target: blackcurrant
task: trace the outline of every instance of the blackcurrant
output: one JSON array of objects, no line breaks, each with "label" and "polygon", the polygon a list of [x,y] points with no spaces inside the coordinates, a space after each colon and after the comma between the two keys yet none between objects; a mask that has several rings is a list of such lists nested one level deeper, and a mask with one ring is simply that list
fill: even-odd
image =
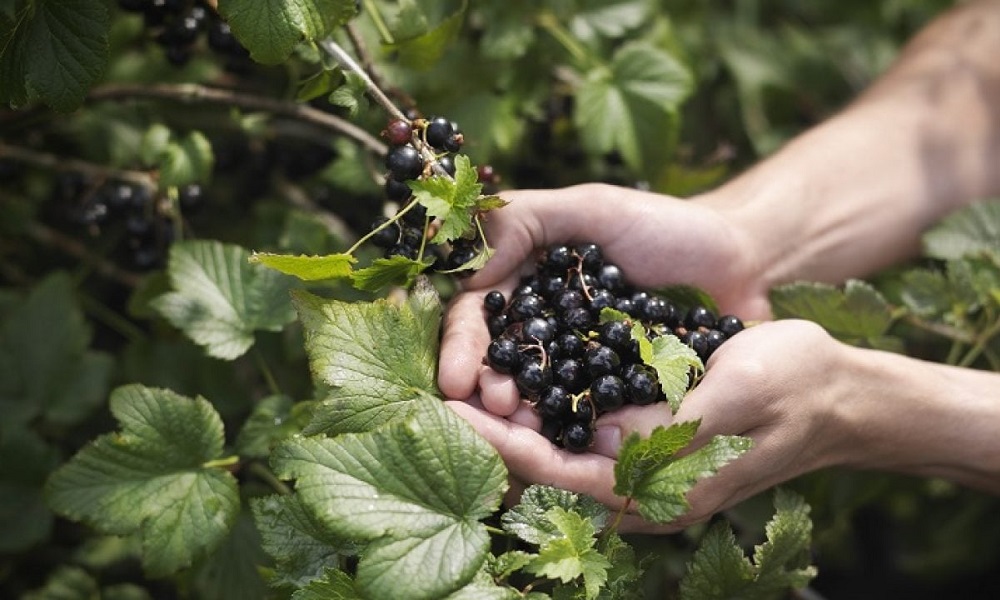
[{"label": "blackcurrant", "polygon": [[382,248],[389,248],[398,243],[400,236],[400,229],[398,223],[394,222],[390,223],[388,217],[379,217],[372,223],[371,230],[374,231],[380,227],[382,228],[375,232],[370,239],[373,244]]},{"label": "blackcurrant", "polygon": [[720,317],[715,325],[715,328],[724,334],[728,338],[743,330],[744,326],[743,322],[737,317],[733,315],[725,315]]},{"label": "blackcurrant", "polygon": [[695,352],[703,361],[707,358],[708,348],[708,341],[706,335],[699,331],[695,330],[691,330],[686,333],[682,340],[687,345],[692,348]]},{"label": "blackcurrant", "polygon": [[401,181],[416,179],[422,174],[424,165],[422,158],[418,150],[409,144],[392,148],[386,156],[385,165],[394,179]]},{"label": "blackcurrant", "polygon": [[646,369],[634,371],[625,381],[626,385],[626,396],[629,402],[636,405],[646,405],[651,404],[657,400],[660,391],[657,377]]},{"label": "blackcurrant", "polygon": [[560,419],[571,412],[571,398],[568,392],[560,386],[556,385],[552,385],[546,389],[540,394],[535,407],[539,414],[544,418]]},{"label": "blackcurrant", "polygon": [[584,452],[591,445],[593,438],[593,433],[589,425],[581,422],[572,422],[564,427],[561,437],[563,447],[567,450],[576,453]]},{"label": "blackcurrant", "polygon": [[574,258],[570,247],[565,245],[556,245],[547,249],[542,258],[541,263],[542,268],[556,274],[562,274],[573,265]]},{"label": "blackcurrant", "polygon": [[629,351],[632,341],[631,326],[623,321],[608,321],[600,326],[598,330],[598,340],[604,345],[618,352]]},{"label": "blackcurrant", "polygon": [[703,306],[697,305],[690,308],[684,319],[684,325],[689,329],[695,329],[702,327],[709,329],[715,327],[716,321],[716,316],[707,308]]},{"label": "blackcurrant", "polygon": [[411,140],[412,134],[412,126],[408,121],[401,119],[393,119],[388,123],[386,127],[382,132],[382,136],[393,146],[400,146],[408,144]]},{"label": "blackcurrant", "polygon": [[555,334],[555,328],[551,325],[547,319],[540,317],[533,317],[523,322],[522,329],[522,340],[526,343],[532,343],[545,345],[552,340]]},{"label": "blackcurrant", "polygon": [[610,347],[597,344],[587,349],[584,360],[588,373],[593,377],[597,377],[618,372],[621,361],[618,353]]},{"label": "blackcurrant", "polygon": [[581,361],[574,358],[565,358],[554,361],[552,365],[553,381],[571,393],[578,393],[584,390],[589,384],[589,378]]},{"label": "blackcurrant", "polygon": [[412,189],[404,182],[390,177],[386,179],[384,187],[385,196],[390,200],[401,202],[408,200],[412,195]]},{"label": "blackcurrant", "polygon": [[522,360],[522,363],[518,369],[515,379],[516,386],[521,393],[530,398],[535,397],[551,385],[552,377],[551,369],[538,360],[532,359],[527,360]]},{"label": "blackcurrant", "polygon": [[539,296],[530,292],[529,294],[516,295],[511,301],[508,313],[512,320],[516,322],[521,321],[537,316],[541,314],[544,306],[543,299]]},{"label": "blackcurrant", "polygon": [[503,293],[498,290],[492,290],[484,296],[483,304],[486,311],[491,314],[497,314],[501,312],[506,305],[506,300]]},{"label": "blackcurrant", "polygon": [[605,412],[619,408],[624,404],[625,396],[625,385],[621,378],[615,375],[607,374],[595,378],[590,387],[590,397],[599,412]]},{"label": "blackcurrant", "polygon": [[589,310],[584,307],[577,307],[564,312],[561,316],[562,323],[568,328],[574,330],[586,331],[592,326],[594,320]]},{"label": "blackcurrant", "polygon": [[516,342],[508,338],[501,337],[491,341],[487,348],[487,355],[486,353],[487,364],[494,370],[503,374],[510,374],[520,365],[520,355]]},{"label": "blackcurrant", "polygon": [[448,141],[455,133],[451,122],[443,117],[433,117],[428,123],[425,132],[425,138],[427,143],[436,149],[440,150],[444,150]]}]

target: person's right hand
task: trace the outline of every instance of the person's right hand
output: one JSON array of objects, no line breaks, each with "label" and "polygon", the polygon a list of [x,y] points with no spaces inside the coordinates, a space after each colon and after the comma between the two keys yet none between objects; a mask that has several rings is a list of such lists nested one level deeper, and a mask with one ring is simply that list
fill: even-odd
[{"label": "person's right hand", "polygon": [[440,355],[438,385],[447,398],[466,400],[479,390],[482,405],[491,413],[502,416],[512,415],[521,402],[511,378],[496,374],[481,364],[490,339],[483,312],[483,296],[491,289],[501,289],[508,297],[522,275],[532,267],[537,251],[555,243],[592,242],[601,245],[606,261],[619,265],[631,285],[651,289],[672,284],[688,284],[706,290],[717,302],[721,310],[747,320],[767,318],[770,311],[765,283],[753,241],[726,212],[695,200],[681,200],[657,194],[600,184],[590,184],[555,190],[518,191],[501,194],[511,204],[487,215],[486,237],[496,252],[483,269],[464,281],[464,290],[453,299],[446,315]]}]

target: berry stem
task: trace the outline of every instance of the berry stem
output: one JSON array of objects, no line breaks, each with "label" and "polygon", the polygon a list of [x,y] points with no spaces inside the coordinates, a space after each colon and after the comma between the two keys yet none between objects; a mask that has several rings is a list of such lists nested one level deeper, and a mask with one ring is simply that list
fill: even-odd
[{"label": "berry stem", "polygon": [[361,78],[365,85],[366,91],[392,118],[404,120],[409,122],[405,115],[386,95],[363,68],[338,44],[333,40],[328,38],[320,42],[320,47],[333,57],[345,69],[355,73]]},{"label": "berry stem", "polygon": [[[356,241],[344,254],[352,255],[366,242],[380,231],[398,222],[402,217],[406,213],[418,204],[418,200],[414,197],[411,201],[390,218],[373,229]],[[422,245],[421,250],[424,249]]]},{"label": "berry stem", "polygon": [[256,461],[249,462],[248,471],[265,482],[280,495],[288,496],[292,494],[292,490],[283,482],[264,464]]},{"label": "berry stem", "polygon": [[394,38],[387,26],[377,4],[372,0],[363,0],[364,11],[370,18],[372,22],[385,44],[390,45],[396,44]]},{"label": "berry stem", "polygon": [[537,20],[538,25],[547,32],[561,45],[569,52],[577,62],[586,65],[597,65],[601,64],[591,53],[586,50],[562,24],[557,16],[550,11],[544,11],[538,15]]},{"label": "berry stem", "polygon": [[1000,319],[997,319],[992,325],[978,336],[974,345],[968,351],[958,364],[961,367],[968,367],[981,355],[986,346],[996,335],[1000,334]]}]

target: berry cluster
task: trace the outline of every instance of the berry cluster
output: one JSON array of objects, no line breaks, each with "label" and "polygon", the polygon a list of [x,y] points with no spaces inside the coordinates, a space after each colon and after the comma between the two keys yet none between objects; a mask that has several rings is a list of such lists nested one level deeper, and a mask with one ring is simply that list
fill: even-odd
[{"label": "berry cluster", "polygon": [[123,10],[142,14],[146,28],[154,32],[155,40],[163,49],[168,62],[177,66],[184,66],[190,59],[199,37],[204,33],[209,47],[218,54],[226,58],[232,66],[249,58],[249,53],[234,37],[228,24],[203,0],[119,0],[119,4]]},{"label": "berry cluster", "polygon": [[[542,432],[552,442],[572,452],[584,452],[593,441],[594,419],[625,404],[646,405],[665,399],[656,371],[640,359],[638,343],[632,336],[632,322],[640,322],[649,337],[674,334],[694,350],[704,362],[726,340],[743,329],[743,321],[732,315],[718,317],[704,306],[695,306],[684,312],[663,296],[632,288],[619,267],[605,261],[599,245],[586,243],[573,246],[557,245],[548,248],[537,261],[535,274],[525,277],[508,300],[500,290],[491,290],[483,299],[491,339],[484,362],[497,372],[512,375],[520,393],[529,400],[542,418]],[[615,309],[631,320],[600,320],[600,314],[604,308]]]},{"label": "berry cluster", "polygon": [[[386,257],[401,256],[417,260],[427,232],[427,212],[425,207],[412,201],[412,191],[406,182],[442,173],[454,177],[456,169],[453,155],[461,149],[464,139],[457,124],[443,117],[433,117],[429,119],[392,119],[381,134],[391,145],[384,162],[387,171],[384,189],[386,198],[404,208],[393,217],[378,217],[372,225],[372,243],[383,249]],[[478,252],[476,240],[459,239],[454,241],[440,264],[433,266],[439,270],[450,271],[458,269],[475,257]],[[426,160],[416,142],[430,149],[434,154],[436,165]],[[490,169],[484,175],[496,178]],[[437,247],[434,252],[444,252]]]}]

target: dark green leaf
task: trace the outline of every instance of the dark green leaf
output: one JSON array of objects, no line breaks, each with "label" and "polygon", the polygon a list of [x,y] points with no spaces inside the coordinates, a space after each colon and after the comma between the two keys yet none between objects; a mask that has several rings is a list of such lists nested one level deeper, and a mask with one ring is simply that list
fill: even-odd
[{"label": "dark green leaf", "polygon": [[408,67],[416,69],[427,69],[436,64],[457,35],[461,28],[467,6],[467,0],[462,0],[461,6],[457,11],[433,28],[419,35],[398,41],[388,47],[397,52],[400,63]]},{"label": "dark green leaf", "polygon": [[354,583],[348,574],[335,569],[327,569],[323,576],[313,580],[293,594],[290,600],[366,600],[356,591]]},{"label": "dark green leaf", "polygon": [[382,299],[371,302],[352,303],[323,299],[303,292],[295,293],[293,298],[306,334],[305,344],[312,370],[318,379],[332,388],[327,398],[317,407],[312,421],[306,429],[306,434],[367,431],[410,414],[417,399],[437,395],[436,376],[438,336],[442,311],[436,292],[428,286],[418,286],[404,305],[399,306]]},{"label": "dark green leaf", "polygon": [[361,105],[365,97],[366,89],[366,81],[359,75],[352,72],[346,72],[345,77],[346,81],[329,95],[329,100],[331,104],[347,109],[348,115],[353,118],[357,117]]},{"label": "dark green leaf", "polygon": [[21,429],[0,435],[0,530],[3,534],[0,538],[0,553],[13,553],[26,550],[32,546],[47,539],[51,531],[54,517],[45,504],[42,494],[42,487],[49,474],[59,463],[57,450],[28,429]]},{"label": "dark green leaf", "polygon": [[482,565],[489,550],[489,537],[480,521],[497,509],[506,487],[507,472],[495,450],[462,419],[436,399],[422,400],[411,418],[368,433],[342,435],[335,438],[296,438],[281,445],[271,458],[281,477],[296,478],[296,489],[305,504],[327,529],[339,536],[369,543],[359,562],[356,584],[368,597],[405,599],[440,598],[468,583]]},{"label": "dark green leaf", "polygon": [[83,569],[75,566],[60,565],[49,576],[43,587],[23,595],[22,600],[91,600],[100,596],[97,581]]},{"label": "dark green leaf", "polygon": [[666,464],[682,449],[687,446],[694,437],[700,425],[700,421],[690,421],[673,424],[666,428],[656,427],[648,439],[641,439],[637,433],[630,434],[624,442],[614,469],[615,475],[614,494],[625,497],[632,497],[652,473]]},{"label": "dark green leaf", "polygon": [[295,318],[288,294],[294,280],[262,266],[251,264],[249,252],[238,246],[212,241],[183,241],[171,245],[168,264],[168,272],[173,290],[153,301],[152,306],[169,321],[205,349],[210,356],[231,360],[243,355],[253,344],[255,330],[279,331]]},{"label": "dark green leaf", "polygon": [[261,547],[261,537],[248,513],[243,512],[239,516],[229,533],[204,561],[200,562],[190,573],[195,597],[217,600],[242,600],[267,597],[268,588],[262,577],[260,565],[267,563],[267,556]]},{"label": "dark green leaf", "polygon": [[285,60],[300,41],[319,41],[356,14],[354,0],[218,0],[219,11],[228,22],[237,38],[250,51],[252,59],[265,64],[276,64]]},{"label": "dark green leaf", "polygon": [[222,421],[205,399],[192,400],[167,391],[133,385],[119,388],[111,395],[110,410],[121,426],[121,432],[101,436],[91,442],[52,475],[48,482],[46,492],[51,509],[70,519],[83,521],[103,532],[122,535],[138,532],[143,541],[143,565],[152,576],[164,576],[187,566],[225,538],[238,514],[240,502],[235,479],[228,471],[212,466],[211,462],[221,458],[224,442]]},{"label": "dark green leaf", "polygon": [[754,568],[737,543],[734,534],[726,522],[718,522],[710,528],[707,534],[702,538],[686,573],[681,582],[681,599],[686,600],[720,600],[732,598],[750,598],[742,594],[752,581],[754,576]]},{"label": "dark green leaf", "polygon": [[549,509],[558,508],[576,512],[588,518],[598,529],[603,528],[608,516],[607,508],[590,497],[553,487],[536,484],[528,487],[523,493],[518,504],[512,507],[501,516],[503,528],[526,542],[537,545],[559,536],[557,526],[548,519]]}]

